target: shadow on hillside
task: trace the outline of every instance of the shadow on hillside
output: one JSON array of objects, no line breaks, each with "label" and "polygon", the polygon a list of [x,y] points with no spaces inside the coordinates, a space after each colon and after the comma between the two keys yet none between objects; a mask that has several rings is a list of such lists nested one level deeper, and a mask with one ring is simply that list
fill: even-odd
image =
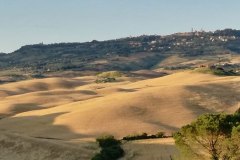
[{"label": "shadow on hillside", "polygon": [[20,113],[29,111],[38,110],[45,109],[45,108],[35,103],[19,103],[11,105],[10,109],[11,108],[12,109],[8,112],[10,113],[4,114],[6,113],[0,113],[0,119],[1,119],[13,116]]},{"label": "shadow on hillside", "polygon": [[230,107],[235,106],[239,103],[240,99],[240,85],[230,84],[231,83],[227,84],[210,84],[198,86],[187,86],[186,89],[192,93],[190,96],[185,99],[187,99],[185,103],[187,104],[186,106],[193,111],[196,115],[200,115],[204,113],[221,112],[225,111],[229,111]]},{"label": "shadow on hillside", "polygon": [[13,114],[15,114],[29,111],[36,110],[45,109],[45,108],[35,103],[17,103],[19,104],[15,104],[10,107],[12,108],[10,112]]},{"label": "shadow on hillside", "polygon": [[161,126],[160,130],[165,130],[176,131],[180,129],[178,128],[165,123],[163,123],[159,121],[148,121],[148,123],[153,124],[159,126]]},{"label": "shadow on hillside", "polygon": [[15,95],[16,93],[12,91],[4,90],[0,90],[0,95],[2,95],[3,93],[4,97],[7,96]]},{"label": "shadow on hillside", "polygon": [[168,75],[167,73],[163,72],[157,72],[149,71],[144,73],[138,72],[134,72],[130,73],[130,76],[135,77],[142,77],[147,79],[152,78],[157,78],[162,77]]},{"label": "shadow on hillside", "polygon": [[30,136],[32,137],[44,139],[51,139],[66,140],[82,138],[87,138],[91,136],[89,135],[87,136],[85,135],[73,132],[69,127],[62,125],[60,125],[54,124],[56,118],[61,115],[68,113],[66,112],[59,112],[61,113],[46,114],[48,115],[38,116],[32,116],[12,117],[5,118],[1,120],[0,121],[0,130],[4,131],[17,133]]},{"label": "shadow on hillside", "polygon": [[89,90],[79,90],[80,93],[88,95],[97,95],[97,93],[93,91]]},{"label": "shadow on hillside", "polygon": [[[32,85],[22,86],[21,85],[17,86],[15,91],[1,90],[0,89],[0,93],[2,92],[8,95],[15,95],[24,94],[32,92],[41,91],[47,91],[52,88],[47,83],[43,82],[33,82]],[[54,83],[55,87],[59,88],[60,89],[68,89],[73,88],[79,86],[85,85],[89,83],[88,80],[80,80],[74,79],[76,80],[65,80]]]},{"label": "shadow on hillside", "polygon": [[0,116],[0,120],[5,118],[9,116],[8,114],[2,114],[1,112]]},{"label": "shadow on hillside", "polygon": [[50,96],[55,95],[53,96],[58,95],[66,95],[77,94],[81,95],[79,94],[92,95],[97,95],[97,93],[93,91],[89,90],[53,90],[49,91],[41,91],[37,92],[38,95],[43,96]]},{"label": "shadow on hillside", "polygon": [[119,88],[118,91],[121,92],[136,92],[138,90],[134,89],[129,89]]},{"label": "shadow on hillside", "polygon": [[29,111],[38,110],[45,109],[47,109],[35,103],[18,103],[16,104],[11,105],[10,109],[11,107],[11,109],[7,114],[5,113],[0,113],[0,119],[1,119],[13,116],[17,114]]}]

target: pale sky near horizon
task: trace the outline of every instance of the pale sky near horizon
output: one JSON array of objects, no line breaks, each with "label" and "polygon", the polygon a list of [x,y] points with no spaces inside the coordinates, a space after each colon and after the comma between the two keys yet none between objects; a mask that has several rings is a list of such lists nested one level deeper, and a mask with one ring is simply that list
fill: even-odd
[{"label": "pale sky near horizon", "polygon": [[0,52],[10,53],[24,45],[31,44],[41,43],[78,42],[82,42],[94,40],[105,40],[133,36],[157,34],[164,35],[179,32],[191,31],[191,28],[208,30],[207,31],[227,28],[240,29],[240,23],[239,19],[240,13],[240,0],[0,0]]}]

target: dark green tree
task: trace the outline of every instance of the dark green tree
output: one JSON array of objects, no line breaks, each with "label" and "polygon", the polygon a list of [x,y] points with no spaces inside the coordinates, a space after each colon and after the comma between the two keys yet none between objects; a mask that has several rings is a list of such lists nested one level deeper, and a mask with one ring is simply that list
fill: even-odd
[{"label": "dark green tree", "polygon": [[174,137],[176,144],[180,149],[185,156],[185,159],[187,159],[186,157],[190,157],[192,159],[201,157],[201,158],[210,156],[212,160],[217,160],[221,159],[226,156],[223,151],[225,148],[226,140],[228,140],[231,136],[232,128],[234,125],[233,123],[234,119],[232,115],[220,114],[206,114],[201,116],[195,121],[190,124],[183,127],[182,127],[180,131],[174,134]]},{"label": "dark green tree", "polygon": [[98,153],[91,159],[94,160],[116,160],[120,158],[124,155],[124,151],[121,147],[121,142],[118,140],[114,138],[115,137],[111,135],[108,135],[97,138],[96,140],[98,143],[101,149],[100,153]]},{"label": "dark green tree", "polygon": [[240,158],[240,109],[238,109],[232,117],[232,121],[230,122],[234,125],[233,126],[231,134],[231,137],[226,141],[226,145],[224,151],[223,149],[224,155],[225,155],[224,160],[239,160]]}]

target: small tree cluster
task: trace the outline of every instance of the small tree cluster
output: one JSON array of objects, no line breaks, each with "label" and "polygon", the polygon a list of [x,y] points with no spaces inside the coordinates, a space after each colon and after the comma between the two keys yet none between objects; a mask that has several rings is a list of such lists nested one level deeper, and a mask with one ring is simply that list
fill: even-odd
[{"label": "small tree cluster", "polygon": [[157,134],[153,135],[149,135],[146,133],[138,134],[130,135],[123,137],[123,140],[130,141],[135,140],[148,139],[161,138],[165,138],[166,137],[164,132],[158,132]]}]

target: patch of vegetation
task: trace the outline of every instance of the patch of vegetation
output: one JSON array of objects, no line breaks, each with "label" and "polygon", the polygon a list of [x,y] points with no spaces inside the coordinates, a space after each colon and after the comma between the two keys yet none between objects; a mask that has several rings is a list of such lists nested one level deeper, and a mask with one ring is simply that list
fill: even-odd
[{"label": "patch of vegetation", "polygon": [[45,76],[43,74],[39,73],[35,74],[30,75],[32,76],[30,77],[35,78],[41,79],[39,78],[45,78]]},{"label": "patch of vegetation", "polygon": [[116,82],[117,78],[121,77],[122,75],[123,74],[117,71],[110,71],[108,72],[103,72],[98,74],[97,77],[97,78],[95,82],[98,83],[103,83]]},{"label": "patch of vegetation", "polygon": [[94,160],[116,160],[124,156],[124,150],[120,147],[121,143],[120,141],[115,139],[114,136],[108,135],[107,136],[103,136],[96,139],[96,140],[101,148],[101,149],[100,153],[98,153],[91,159]]},{"label": "patch of vegetation", "polygon": [[222,114],[224,113],[216,114],[206,114],[201,116],[195,121],[188,125],[182,127],[179,132],[175,133],[174,136],[175,142],[185,159],[198,159],[211,158],[211,160],[236,160],[240,159],[240,115],[238,111],[234,114]]},{"label": "patch of vegetation", "polygon": [[97,77],[104,78],[118,78],[122,76],[122,75],[123,74],[118,71],[111,71],[107,72],[103,72],[98,74]]},{"label": "patch of vegetation", "polygon": [[227,71],[222,68],[216,68],[212,69],[207,67],[203,67],[201,68],[197,68],[193,71],[196,72],[207,74],[211,74],[221,76],[236,76],[237,74],[235,72],[231,71]]},{"label": "patch of vegetation", "polygon": [[114,78],[99,78],[94,81],[97,83],[107,83],[116,82],[116,79]]},{"label": "patch of vegetation", "polygon": [[136,140],[149,139],[162,138],[166,138],[165,133],[163,132],[158,132],[157,134],[153,135],[149,135],[146,133],[138,134],[130,135],[123,137],[123,140],[130,141]]},{"label": "patch of vegetation", "polygon": [[187,70],[192,69],[191,65],[178,65],[174,66],[168,66],[164,67],[164,69],[169,70]]}]

